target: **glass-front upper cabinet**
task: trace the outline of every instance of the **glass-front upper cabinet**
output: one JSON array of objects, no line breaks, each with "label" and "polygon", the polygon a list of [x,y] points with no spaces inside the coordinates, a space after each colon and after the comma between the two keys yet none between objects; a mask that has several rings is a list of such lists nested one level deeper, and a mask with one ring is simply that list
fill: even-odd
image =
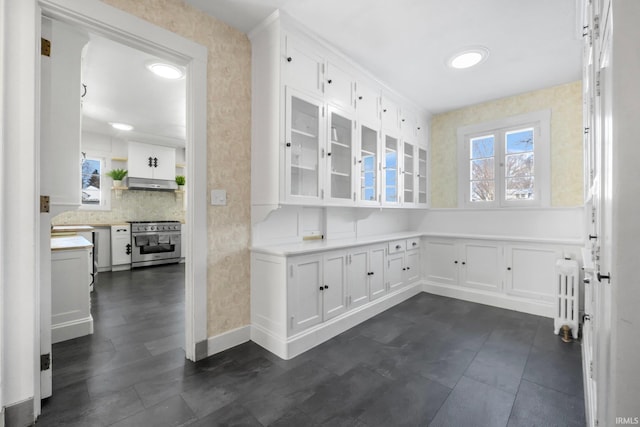
[{"label": "glass-front upper cabinet", "polygon": [[361,125],[360,130],[360,159],[358,160],[360,165],[360,203],[369,204],[378,204],[379,200],[377,192],[378,186],[378,132],[375,130],[365,125]]},{"label": "glass-front upper cabinet", "polygon": [[385,135],[383,166],[384,185],[383,200],[385,204],[395,204],[399,202],[398,187],[398,168],[399,140],[389,135]]},{"label": "glass-front upper cabinet", "polygon": [[404,203],[407,204],[412,204],[415,202],[414,198],[414,179],[415,175],[414,156],[415,147],[411,144],[407,142],[404,142],[403,151],[403,169]]},{"label": "glass-front upper cabinet", "polygon": [[417,203],[421,205],[427,205],[427,150],[419,146],[417,150],[418,154],[418,165],[417,176],[418,194]]},{"label": "glass-front upper cabinet", "polygon": [[353,189],[354,183],[353,176],[353,172],[354,155],[353,151],[354,121],[352,115],[333,107],[329,107],[328,111],[329,115],[329,128],[328,132],[329,138],[327,149],[328,179],[328,196],[331,202],[354,205],[356,197]]},{"label": "glass-front upper cabinet", "polygon": [[287,93],[286,109],[287,113],[285,151],[285,160],[286,176],[285,185],[286,197],[288,201],[317,203],[322,198],[320,174],[321,150],[320,144],[323,130],[321,124],[322,102],[306,95],[301,94],[288,88]]}]

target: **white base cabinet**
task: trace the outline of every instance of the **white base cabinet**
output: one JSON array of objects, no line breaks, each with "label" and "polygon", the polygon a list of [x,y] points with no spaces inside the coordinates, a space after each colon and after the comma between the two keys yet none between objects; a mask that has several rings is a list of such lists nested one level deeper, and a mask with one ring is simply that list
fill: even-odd
[{"label": "white base cabinet", "polygon": [[[256,250],[252,253],[251,304],[252,340],[284,359],[289,359],[315,346],[408,298],[422,291],[419,270],[419,248],[405,251],[405,247],[413,241],[419,247],[419,238],[394,241],[393,247],[401,241],[401,250],[396,249],[389,254],[390,242],[356,246],[307,254],[272,254]],[[413,266],[414,270],[407,270],[407,265]]]},{"label": "white base cabinet", "polygon": [[560,244],[487,240],[471,240],[451,238],[437,238],[429,237],[424,241],[425,291],[433,293],[549,317],[553,317],[553,312],[555,293],[555,262],[567,253],[577,256],[579,248]]},{"label": "white base cabinet", "polygon": [[131,269],[131,256],[132,250],[130,224],[118,225],[111,226],[111,254],[112,270],[114,271]]}]

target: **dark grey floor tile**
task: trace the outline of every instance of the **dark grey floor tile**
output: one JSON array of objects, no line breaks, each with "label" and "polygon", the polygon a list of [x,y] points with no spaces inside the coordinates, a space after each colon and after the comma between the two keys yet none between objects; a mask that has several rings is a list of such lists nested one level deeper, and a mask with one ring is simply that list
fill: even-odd
[{"label": "dark grey floor tile", "polygon": [[314,394],[317,387],[327,381],[337,377],[311,360],[298,367],[288,371],[271,381],[254,388],[240,399],[245,407],[264,425],[268,425],[280,419],[298,405]]},{"label": "dark grey floor tile", "polygon": [[324,343],[308,352],[304,357],[315,361],[328,370],[338,375],[342,375],[351,369],[361,364],[375,365],[396,350],[364,337],[359,336],[347,341],[342,341],[332,340]]},{"label": "dark grey floor tile", "polygon": [[359,335],[366,337],[383,344],[388,344],[415,324],[414,323],[400,317],[384,316],[386,317],[375,317],[362,324],[362,326],[359,330]]},{"label": "dark grey floor tile", "polygon": [[184,348],[185,340],[184,335],[184,331],[144,343],[144,345],[150,353],[152,355],[157,355],[165,352],[171,350],[175,349]]},{"label": "dark grey floor tile", "polygon": [[317,388],[315,392],[298,407],[317,423],[323,423],[336,416],[347,417],[356,419],[367,409],[367,402],[371,401],[390,382],[365,366],[358,366],[341,376],[325,382]]},{"label": "dark grey floor tile", "polygon": [[582,371],[581,353],[577,352],[573,354],[564,354],[560,352],[545,350],[534,347],[531,350],[523,376],[523,378],[538,385],[568,394],[578,396],[583,396]]},{"label": "dark grey floor tile", "polygon": [[205,417],[200,419],[193,423],[187,424],[191,427],[208,427],[223,426],[246,427],[263,427],[263,425],[257,420],[245,408],[238,404],[233,403],[221,408]]},{"label": "dark grey floor tile", "polygon": [[166,427],[180,426],[195,418],[195,416],[180,396],[174,396],[149,408],[135,414],[117,423],[113,424],[114,427],[139,427],[143,426]]},{"label": "dark grey floor tile", "polygon": [[430,424],[429,427],[462,427],[503,427],[507,425],[515,395],[503,391],[463,376],[453,390]]},{"label": "dark grey floor tile", "polygon": [[313,427],[318,426],[310,417],[300,410],[296,408],[294,408],[286,414],[279,419],[272,423],[268,424],[269,427],[291,427],[296,426]]},{"label": "dark grey floor tile", "polygon": [[379,426],[383,427],[392,426],[396,427],[407,426],[426,426],[433,418],[452,390],[438,383],[419,376],[413,376],[397,380],[387,386],[378,396],[368,403],[367,408],[359,418],[367,425],[373,427]]},{"label": "dark grey floor tile", "polygon": [[[83,381],[55,391],[52,396],[42,401],[42,413],[37,424],[39,426],[58,426],[65,425],[66,421],[72,418],[75,418],[77,413],[88,406],[91,400],[85,383]],[[73,405],[69,404],[73,401]]]},{"label": "dark grey floor tile", "polygon": [[564,343],[559,335],[554,334],[554,323],[553,319],[544,318],[540,320],[533,345],[538,348],[545,350],[560,352],[566,354],[572,354],[580,351],[580,341],[573,341],[570,343]]},{"label": "dark grey floor tile", "polygon": [[486,384],[500,389],[513,394],[517,392],[528,357],[528,353],[501,348],[497,348],[486,345],[478,353],[464,375]]},{"label": "dark grey floor tile", "polygon": [[521,385],[515,400],[508,425],[510,427],[582,427],[586,426],[584,402],[583,397],[572,396],[546,388],[524,380]]}]

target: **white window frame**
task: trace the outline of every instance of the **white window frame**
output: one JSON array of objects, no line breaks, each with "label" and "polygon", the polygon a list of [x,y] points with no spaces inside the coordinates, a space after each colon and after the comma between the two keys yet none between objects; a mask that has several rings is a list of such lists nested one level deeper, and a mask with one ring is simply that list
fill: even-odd
[{"label": "white window frame", "polygon": [[[482,208],[523,207],[550,207],[551,194],[550,183],[550,138],[551,109],[539,111],[510,117],[493,121],[461,127],[457,129],[458,151],[458,195],[459,207],[476,209]],[[504,192],[505,172],[504,163],[505,157],[504,137],[505,133],[525,128],[534,128],[534,148],[534,200],[506,200]],[[494,201],[488,201],[474,202],[470,201],[470,188],[469,145],[471,139],[487,135],[495,135],[494,156],[495,171],[494,175],[496,196]]]},{"label": "white window frame", "polygon": [[111,154],[109,153],[97,151],[87,151],[83,154],[89,159],[99,160],[101,164],[101,178],[100,182],[101,186],[100,190],[100,204],[94,205],[81,203],[79,210],[96,211],[111,211],[111,188],[114,181],[106,175],[106,172],[112,169],[111,160]]}]

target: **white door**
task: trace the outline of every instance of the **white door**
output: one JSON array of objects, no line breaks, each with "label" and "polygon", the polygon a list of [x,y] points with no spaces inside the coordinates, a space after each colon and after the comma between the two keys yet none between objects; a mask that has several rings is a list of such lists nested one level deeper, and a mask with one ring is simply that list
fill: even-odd
[{"label": "white door", "polygon": [[429,282],[448,285],[458,285],[458,279],[459,262],[458,246],[455,241],[449,240],[428,240],[424,243],[425,249],[425,255],[426,277]]},{"label": "white door", "polygon": [[324,287],[322,280],[322,260],[320,256],[313,255],[309,256],[292,258],[290,266],[292,272],[292,276],[288,284],[288,309],[292,317],[290,324],[291,329],[290,332],[295,333],[322,322],[322,305],[321,296],[323,291],[320,287]]},{"label": "white door", "polygon": [[153,155],[153,179],[175,180],[176,172],[176,157],[175,148],[159,146],[154,146]]},{"label": "white door", "polygon": [[414,204],[415,200],[415,146],[411,143],[404,141],[403,146],[402,176],[401,183],[403,190],[403,195],[400,202],[410,206]]},{"label": "white door", "polygon": [[506,294],[551,302],[555,301],[555,286],[556,281],[555,270],[555,265],[558,259],[562,257],[562,251],[545,247],[512,245],[505,248],[506,280]]},{"label": "white door", "polygon": [[406,255],[406,259],[405,282],[409,284],[417,281],[420,277],[420,250],[407,250]]},{"label": "white door", "polygon": [[352,111],[355,107],[354,97],[354,80],[351,75],[333,63],[329,62],[327,65],[327,70],[325,76],[325,100],[330,104],[335,105],[343,109]]},{"label": "white door", "polygon": [[364,205],[380,205],[379,182],[380,178],[379,141],[379,132],[375,126],[371,124],[361,124],[359,131],[359,156],[357,160],[358,164],[359,175],[358,196],[359,204]]},{"label": "white door", "polygon": [[131,240],[130,226],[128,225],[111,226],[111,248],[112,252],[111,255],[112,267],[127,265],[131,264],[132,245],[136,245]]},{"label": "white door", "polygon": [[417,193],[415,202],[419,205],[426,207],[427,203],[427,178],[428,180],[427,171],[427,149],[418,146],[417,167],[416,174],[417,188],[416,186]]},{"label": "white door", "polygon": [[386,133],[383,137],[382,162],[382,203],[385,205],[398,205],[400,198],[399,192],[400,172],[399,166],[400,162],[400,152],[399,139]]},{"label": "white door", "polygon": [[387,132],[394,134],[399,134],[399,107],[394,102],[383,96],[381,98],[381,121],[382,129]]},{"label": "white door", "polygon": [[493,291],[500,291],[502,288],[502,279],[503,275],[501,270],[502,260],[502,249],[501,245],[489,242],[471,242],[462,244],[462,250],[460,266],[461,277],[460,280],[462,286]]},{"label": "white door", "polygon": [[385,260],[386,246],[375,246],[370,249],[369,271],[371,274],[369,277],[369,284],[370,300],[373,300],[385,294],[386,293],[385,270]]},{"label": "white door", "polygon": [[347,293],[346,284],[346,252],[335,252],[325,255],[323,261],[324,265],[323,282],[324,291],[322,291],[323,307],[323,320],[328,320],[346,311],[346,297]]},{"label": "white door", "polygon": [[369,268],[369,248],[359,248],[349,253],[348,258],[349,262],[348,269],[348,276],[347,281],[348,285],[349,307],[352,308],[364,304],[369,301],[369,280],[371,276],[371,271]]},{"label": "white door", "polygon": [[380,129],[380,123],[379,109],[380,101],[380,94],[361,82],[356,82],[356,103],[357,117],[359,121],[376,124],[375,129]]},{"label": "white door", "polygon": [[153,158],[154,156],[152,146],[148,144],[129,142],[128,147],[128,160],[127,164],[128,172],[128,176],[142,178],[153,178]]},{"label": "white door", "polygon": [[327,109],[328,117],[328,125],[327,160],[326,180],[325,187],[327,192],[326,196],[328,201],[332,204],[354,205],[356,201],[356,196],[354,188],[355,155],[354,146],[356,129],[353,113],[328,105]]}]

